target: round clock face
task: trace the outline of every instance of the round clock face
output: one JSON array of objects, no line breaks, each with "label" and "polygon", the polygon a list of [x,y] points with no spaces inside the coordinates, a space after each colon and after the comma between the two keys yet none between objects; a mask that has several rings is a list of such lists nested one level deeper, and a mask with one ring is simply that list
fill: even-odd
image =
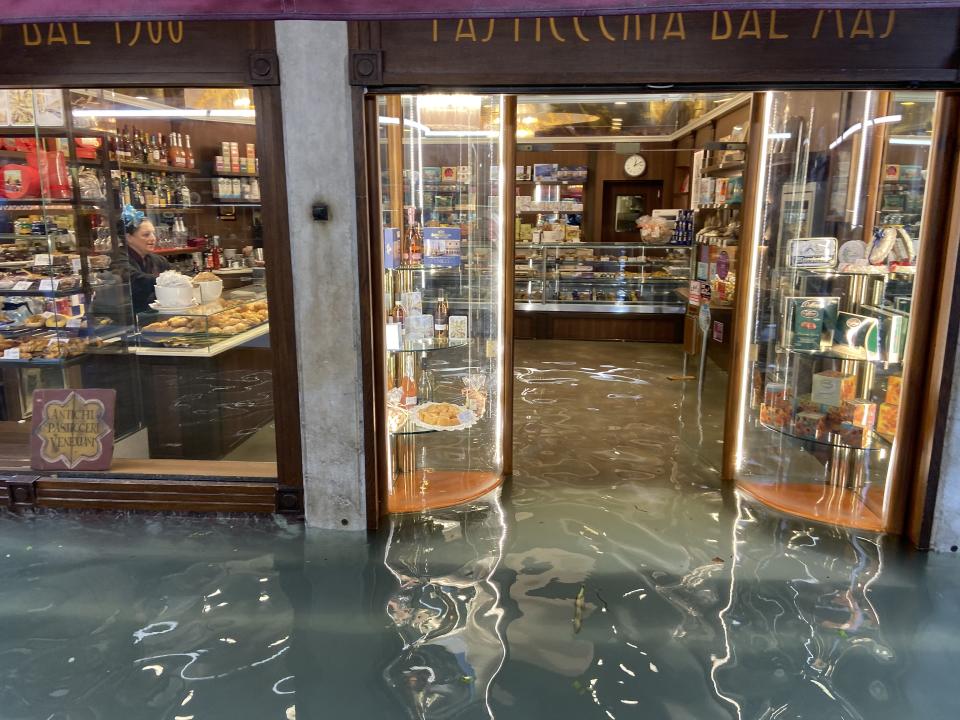
[{"label": "round clock face", "polygon": [[630,176],[634,177],[642,175],[646,171],[647,165],[645,158],[638,154],[634,154],[626,159],[624,167],[626,173]]}]

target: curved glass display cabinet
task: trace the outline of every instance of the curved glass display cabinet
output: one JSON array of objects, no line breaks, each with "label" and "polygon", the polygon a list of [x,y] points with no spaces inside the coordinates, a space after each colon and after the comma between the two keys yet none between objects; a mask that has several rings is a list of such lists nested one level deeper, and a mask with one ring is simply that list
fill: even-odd
[{"label": "curved glass display cabinet", "polygon": [[500,484],[503,470],[504,324],[505,320],[503,219],[503,97],[488,95],[429,95],[383,96],[378,100],[382,219],[384,391],[386,432],[386,507],[389,512],[406,512],[453,505],[482,495]]},{"label": "curved glass display cabinet", "polygon": [[895,481],[892,470],[897,444],[903,366],[913,350],[907,343],[917,259],[924,245],[919,229],[936,96],[933,92],[809,91],[763,94],[763,135],[754,212],[751,290],[747,304],[750,329],[741,382],[741,425],[737,432],[736,473],[740,486],[772,507],[811,518],[871,530],[889,529]]}]

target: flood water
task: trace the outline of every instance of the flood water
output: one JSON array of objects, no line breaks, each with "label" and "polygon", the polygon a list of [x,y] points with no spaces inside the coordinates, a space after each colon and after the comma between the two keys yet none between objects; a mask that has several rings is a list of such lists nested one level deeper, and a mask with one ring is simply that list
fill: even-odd
[{"label": "flood water", "polygon": [[0,514],[0,720],[436,718],[854,719],[957,718],[960,702],[952,677],[960,665],[960,557],[910,552],[891,538],[830,528],[765,511],[719,483],[716,468],[724,377],[713,367],[700,409],[693,386],[664,379],[680,370],[676,346],[522,342],[517,353],[516,473],[506,487],[464,507],[394,518],[376,535],[316,532],[283,520],[98,514]]}]

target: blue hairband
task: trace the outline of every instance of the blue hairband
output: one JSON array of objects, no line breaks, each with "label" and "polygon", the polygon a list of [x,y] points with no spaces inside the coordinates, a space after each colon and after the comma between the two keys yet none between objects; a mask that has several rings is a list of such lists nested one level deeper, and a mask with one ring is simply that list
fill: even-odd
[{"label": "blue hairband", "polygon": [[126,205],[123,209],[121,217],[126,227],[138,227],[143,220],[144,220],[145,214],[131,205]]}]

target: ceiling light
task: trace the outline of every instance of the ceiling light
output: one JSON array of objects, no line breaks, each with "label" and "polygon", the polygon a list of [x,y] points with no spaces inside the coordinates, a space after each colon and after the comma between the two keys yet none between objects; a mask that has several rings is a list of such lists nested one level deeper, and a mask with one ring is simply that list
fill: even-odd
[{"label": "ceiling light", "polygon": [[520,121],[524,124],[534,124],[537,122],[537,118],[533,116],[526,116]]},{"label": "ceiling light", "polygon": [[146,100],[150,99],[146,96],[142,95],[139,95],[135,96],[135,99],[142,100]]},{"label": "ceiling light", "polygon": [[234,107],[238,108],[242,108],[249,107],[251,103],[250,97],[245,95],[241,97],[234,99],[233,103]]},{"label": "ceiling light", "polygon": [[900,105],[907,106],[912,106],[916,104],[914,101],[898,101]]},{"label": "ceiling light", "polygon": [[627,105],[627,102],[625,101],[615,101],[614,104],[620,106]]}]

